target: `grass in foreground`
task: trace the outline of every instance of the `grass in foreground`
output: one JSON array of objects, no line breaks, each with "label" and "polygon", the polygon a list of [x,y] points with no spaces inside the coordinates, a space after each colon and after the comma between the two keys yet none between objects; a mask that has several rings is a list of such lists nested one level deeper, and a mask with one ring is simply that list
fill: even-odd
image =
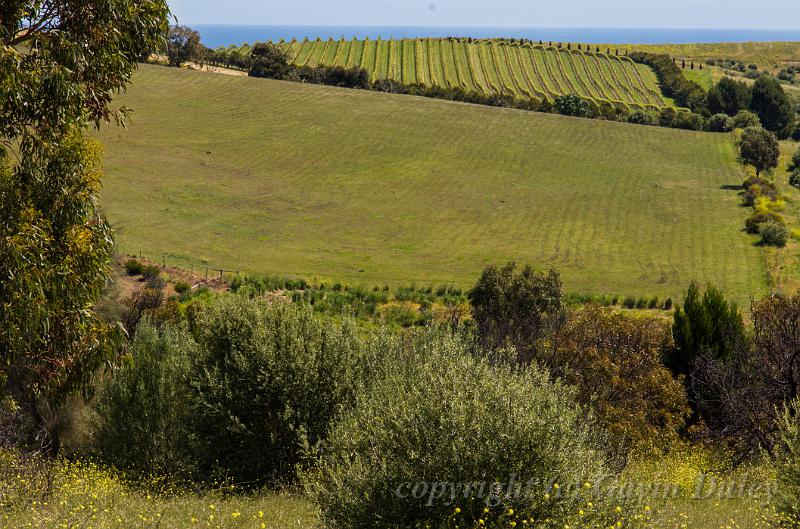
[{"label": "grass in foreground", "polygon": [[[56,464],[54,471],[44,475],[25,473],[14,481],[3,485],[4,496],[0,502],[0,527],[20,529],[26,528],[165,529],[203,528],[208,529],[310,529],[321,527],[318,511],[311,501],[301,495],[273,492],[251,495],[208,493],[183,493],[158,495],[124,485],[113,471],[105,470],[87,461]],[[776,526],[777,518],[773,508],[758,499],[709,499],[658,500],[645,508],[650,512],[651,527],[661,529],[770,529]],[[10,499],[15,507],[6,505]]]},{"label": "grass in foreground", "polygon": [[[250,495],[215,492],[148,492],[148,489],[163,490],[159,484],[134,487],[124,483],[116,471],[103,468],[89,461],[61,461],[53,462],[46,471],[40,466],[20,466],[15,478],[0,484],[0,527],[7,529],[39,528],[44,529],[180,529],[194,527],[210,529],[309,529],[318,525],[317,509],[304,497],[286,492],[268,492]],[[9,460],[9,453],[0,451],[0,471],[6,479],[9,475],[8,467],[3,467]]]},{"label": "grass in foreground", "polygon": [[452,103],[436,100],[144,66],[119,102],[135,109],[129,130],[106,128],[101,136],[107,150],[103,203],[116,230],[121,253],[136,253],[160,261],[161,255],[186,268],[206,263],[231,270],[344,280],[352,284],[452,284],[468,288],[486,264],[516,260],[561,270],[568,292],[619,295],[656,295],[678,299],[691,280],[716,283],[741,302],[766,291],[763,251],[741,230],[747,213],[733,187],[743,180],[731,137]]}]

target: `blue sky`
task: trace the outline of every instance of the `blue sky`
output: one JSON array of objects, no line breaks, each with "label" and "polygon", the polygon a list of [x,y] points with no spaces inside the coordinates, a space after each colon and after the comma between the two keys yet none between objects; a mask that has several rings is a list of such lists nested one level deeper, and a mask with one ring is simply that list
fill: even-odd
[{"label": "blue sky", "polygon": [[658,0],[367,0],[223,0],[168,0],[180,24],[321,25],[460,26],[551,27],[639,27],[795,29],[800,27],[800,0]]}]

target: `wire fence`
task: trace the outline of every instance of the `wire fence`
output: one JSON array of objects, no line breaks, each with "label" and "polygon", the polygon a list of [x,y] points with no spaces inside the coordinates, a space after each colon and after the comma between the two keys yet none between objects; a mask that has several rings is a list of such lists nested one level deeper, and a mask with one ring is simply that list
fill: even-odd
[{"label": "wire fence", "polygon": [[203,278],[207,281],[211,279],[217,279],[220,281],[226,281],[242,274],[240,270],[229,269],[222,267],[218,267],[210,263],[203,261],[198,263],[186,258],[174,256],[167,254],[162,254],[154,256],[147,254],[140,250],[136,251],[130,251],[117,247],[117,254],[129,258],[133,258],[150,263],[163,269],[172,268],[188,272],[193,276]]},{"label": "wire fence", "polygon": [[[290,279],[301,279],[324,282],[341,282],[356,285],[384,286],[390,283],[393,287],[408,286],[417,286],[444,287],[465,289],[471,287],[476,279],[465,279],[461,281],[449,279],[426,278],[426,279],[388,275],[371,276],[360,270],[354,274],[340,275],[334,278],[323,277],[317,272],[295,272],[284,271],[278,272],[265,270],[254,274],[258,276],[266,276]],[[251,270],[234,269],[204,260],[193,260],[186,257],[173,255],[166,253],[150,254],[131,247],[124,247],[117,245],[117,255],[144,260],[163,269],[170,267],[184,271],[188,271],[191,275],[207,280],[214,279],[228,281],[243,274],[252,274]]]}]

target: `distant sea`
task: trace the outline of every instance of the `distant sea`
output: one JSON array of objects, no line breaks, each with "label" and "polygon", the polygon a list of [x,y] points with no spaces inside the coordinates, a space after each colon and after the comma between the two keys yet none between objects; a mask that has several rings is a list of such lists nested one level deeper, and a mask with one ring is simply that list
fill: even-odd
[{"label": "distant sea", "polygon": [[276,26],[192,25],[201,35],[202,42],[210,48],[272,40],[311,39],[332,37],[337,39],[343,36],[347,39],[368,37],[372,39],[380,38],[422,38],[426,37],[523,38],[534,40],[615,44],[711,43],[726,42],[800,41],[800,29],[790,30],[739,29],[599,28],[524,28],[391,26]]}]

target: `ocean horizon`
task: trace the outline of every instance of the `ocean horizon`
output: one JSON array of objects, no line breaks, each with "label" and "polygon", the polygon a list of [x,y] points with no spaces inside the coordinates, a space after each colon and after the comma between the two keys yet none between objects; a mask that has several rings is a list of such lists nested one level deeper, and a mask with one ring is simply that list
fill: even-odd
[{"label": "ocean horizon", "polygon": [[311,26],[289,25],[283,26],[198,24],[190,26],[200,33],[203,44],[212,48],[262,41],[297,40],[323,38],[370,39],[443,37],[506,38],[524,38],[534,40],[612,44],[647,44],[792,41],[800,41],[800,29],[767,30],[763,29],[646,28],[516,27],[456,27],[434,26]]}]

